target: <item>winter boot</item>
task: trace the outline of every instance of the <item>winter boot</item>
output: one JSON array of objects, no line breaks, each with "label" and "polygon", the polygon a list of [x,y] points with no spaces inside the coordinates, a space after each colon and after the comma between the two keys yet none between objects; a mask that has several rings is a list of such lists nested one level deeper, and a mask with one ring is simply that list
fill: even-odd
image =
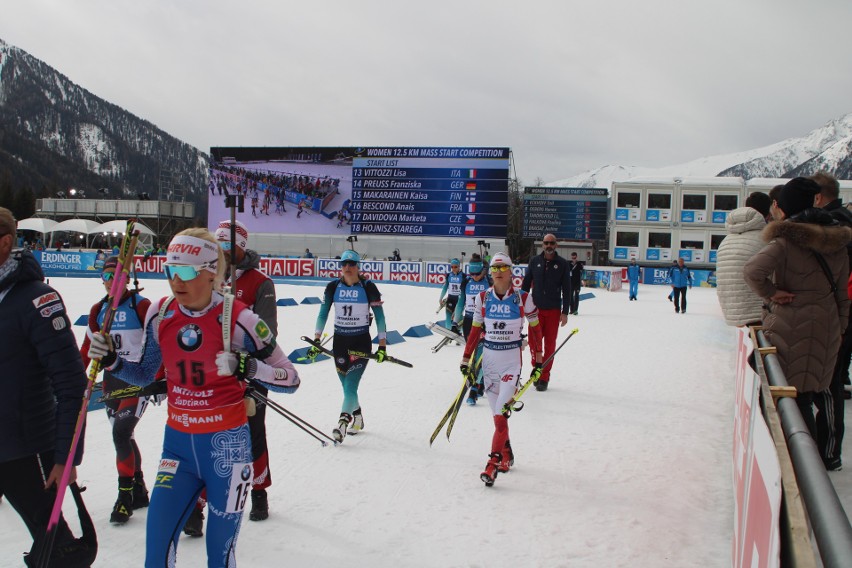
[{"label": "winter boot", "polygon": [[142,471],[137,471],[134,476],[133,489],[133,510],[144,508],[149,506],[149,493],[145,484]]},{"label": "winter boot", "polygon": [[507,440],[504,449],[502,453],[502,458],[498,466],[497,470],[501,473],[505,473],[509,471],[510,467],[514,465],[514,457],[512,449],[509,440]]},{"label": "winter boot", "polygon": [[347,429],[349,425],[352,421],[352,416],[347,413],[341,413],[338,425],[338,427],[333,430],[332,435],[335,440],[341,444],[347,433]]},{"label": "winter boot", "polygon": [[486,465],[485,469],[480,475],[480,479],[484,482],[487,487],[493,486],[498,472],[498,466],[502,458],[501,453],[491,453],[489,456],[489,460]]},{"label": "winter boot", "polygon": [[262,521],[267,519],[269,515],[267,493],[263,488],[258,490],[252,490],[251,493],[252,507],[248,518],[252,521]]},{"label": "winter boot", "polygon": [[203,536],[203,527],[204,515],[202,509],[203,508],[197,501],[183,529],[185,534],[192,537],[199,537]]},{"label": "winter boot", "polygon": [[133,478],[128,476],[119,476],[119,490],[118,497],[110,517],[110,523],[117,524],[125,524],[133,513]]},{"label": "winter boot", "polygon": [[354,435],[363,430],[364,428],[364,422],[361,409],[360,407],[353,412],[352,419],[352,424],[350,430],[350,434]]}]

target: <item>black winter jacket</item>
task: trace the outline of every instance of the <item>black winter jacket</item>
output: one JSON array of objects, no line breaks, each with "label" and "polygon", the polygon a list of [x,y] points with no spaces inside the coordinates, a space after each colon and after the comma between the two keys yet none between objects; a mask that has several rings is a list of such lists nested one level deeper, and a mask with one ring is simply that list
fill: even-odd
[{"label": "black winter jacket", "polygon": [[539,309],[561,309],[562,313],[568,314],[570,310],[571,288],[570,279],[567,272],[569,262],[555,253],[552,261],[545,261],[544,252],[530,259],[521,288],[528,293],[532,290],[533,301]]},{"label": "black winter jacket", "polygon": [[[55,290],[43,282],[43,272],[30,251],[14,251],[12,257],[18,264],[17,268],[0,282],[0,387],[0,463],[54,449],[55,463],[64,463],[68,455],[87,380],[80,355],[62,299]],[[82,437],[74,463],[78,465],[82,455]]]}]

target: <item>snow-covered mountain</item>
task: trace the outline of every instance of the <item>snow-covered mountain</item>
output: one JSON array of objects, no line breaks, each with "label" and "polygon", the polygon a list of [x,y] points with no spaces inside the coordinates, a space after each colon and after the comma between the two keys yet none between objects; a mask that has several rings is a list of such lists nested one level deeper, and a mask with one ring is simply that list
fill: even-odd
[{"label": "snow-covered mountain", "polygon": [[171,136],[153,124],[89,92],[47,64],[0,39],[0,170],[9,170],[15,180],[35,188],[47,186],[49,191],[74,186],[93,191],[105,186],[113,190],[112,194],[156,193],[161,170],[174,172],[186,190],[203,197],[208,159],[203,152]]},{"label": "snow-covered mountain", "polygon": [[681,164],[657,168],[609,165],[582,173],[578,175],[546,184],[552,187],[611,187],[612,182],[623,181],[636,177],[741,177],[745,179],[762,178],[790,178],[802,175],[810,175],[820,170],[828,171],[840,179],[852,179],[852,112],[843,117],[833,120],[801,137],[790,138],[774,144],[752,150],[697,159]]}]

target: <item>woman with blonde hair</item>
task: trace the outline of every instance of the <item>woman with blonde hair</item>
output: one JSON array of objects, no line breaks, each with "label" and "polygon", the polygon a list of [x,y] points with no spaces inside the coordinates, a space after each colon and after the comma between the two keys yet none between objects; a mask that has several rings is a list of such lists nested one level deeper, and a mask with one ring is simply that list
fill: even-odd
[{"label": "woman with blonde hair", "polygon": [[269,390],[292,393],[299,387],[300,377],[279,346],[267,325],[243,304],[219,293],[225,270],[224,256],[214,236],[205,229],[191,228],[176,235],[168,246],[164,268],[173,296],[153,302],[145,318],[145,343],[138,363],[119,359],[105,337],[94,334],[89,352],[91,357],[103,357],[103,363],[115,376],[131,384],[147,385],[161,363],[165,366],[168,391],[168,414],[162,455],[147,517],[146,567],[174,566],[178,538],[202,490],[206,487],[210,514],[207,529],[208,566],[235,566],[236,543],[243,511],[252,483],[252,453],[244,399],[247,381],[259,381]]}]

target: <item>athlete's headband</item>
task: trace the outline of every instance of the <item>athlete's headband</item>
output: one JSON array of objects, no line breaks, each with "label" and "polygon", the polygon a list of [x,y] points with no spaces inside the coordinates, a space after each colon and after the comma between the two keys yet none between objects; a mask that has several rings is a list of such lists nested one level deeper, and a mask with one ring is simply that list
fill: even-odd
[{"label": "athlete's headband", "polygon": [[217,264],[219,256],[219,248],[216,244],[201,238],[185,235],[178,235],[172,239],[168,246],[166,256],[166,264],[171,265],[188,265],[201,267],[215,274],[217,273]]}]

